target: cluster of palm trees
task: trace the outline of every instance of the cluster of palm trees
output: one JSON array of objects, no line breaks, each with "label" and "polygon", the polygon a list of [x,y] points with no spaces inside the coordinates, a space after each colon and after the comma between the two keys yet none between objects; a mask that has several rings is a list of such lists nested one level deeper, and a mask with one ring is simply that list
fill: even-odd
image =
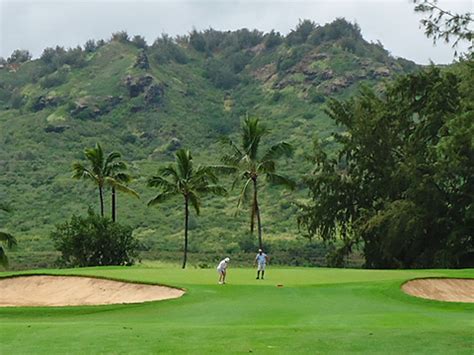
[{"label": "cluster of palm trees", "polygon": [[[188,227],[190,208],[191,206],[199,216],[202,196],[209,194],[222,196],[227,194],[226,188],[218,184],[218,174],[231,174],[235,176],[232,188],[242,182],[237,208],[240,208],[246,201],[250,201],[250,232],[254,234],[255,222],[257,226],[259,247],[263,249],[262,232],[262,226],[258,199],[259,177],[263,176],[269,183],[284,185],[290,188],[294,188],[294,182],[276,172],[276,160],[281,157],[289,157],[292,153],[292,147],[286,142],[276,143],[261,155],[259,149],[262,138],[268,134],[269,130],[256,118],[246,118],[241,126],[240,143],[235,142],[228,138],[223,140],[230,152],[222,156],[222,165],[202,165],[194,166],[191,151],[182,148],[175,153],[175,164],[170,164],[158,170],[157,174],[148,179],[148,186],[160,189],[159,193],[148,202],[148,206],[158,205],[177,196],[181,196],[184,207],[184,251],[182,267],[186,268],[188,247]],[[116,190],[138,197],[138,193],[128,186],[131,181],[131,176],[127,171],[127,164],[120,160],[121,154],[114,151],[106,156],[98,143],[94,148],[85,149],[85,156],[88,162],[87,166],[77,162],[73,166],[73,178],[91,180],[98,188],[101,216],[104,216],[104,191],[110,188],[112,199],[112,220],[116,221]]]}]

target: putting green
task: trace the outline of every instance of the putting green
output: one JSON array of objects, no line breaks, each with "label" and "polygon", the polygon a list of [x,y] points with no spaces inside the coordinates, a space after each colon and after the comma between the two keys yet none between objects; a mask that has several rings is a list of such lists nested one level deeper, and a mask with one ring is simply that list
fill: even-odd
[{"label": "putting green", "polygon": [[[190,269],[184,270],[166,266],[138,266],[34,271],[60,275],[76,274],[148,283],[156,283],[187,288],[186,294],[177,299],[140,304],[49,308],[0,308],[0,354],[33,353],[199,353],[334,353],[349,352],[372,353],[441,353],[472,354],[474,347],[474,304],[448,303],[421,299],[404,294],[400,287],[405,280],[421,277],[450,277],[459,278],[474,277],[474,270],[404,270],[398,271],[309,268],[269,268],[265,281],[255,280],[254,269],[229,269],[227,285],[218,285],[216,270]],[[0,277],[15,274],[3,272]]]}]

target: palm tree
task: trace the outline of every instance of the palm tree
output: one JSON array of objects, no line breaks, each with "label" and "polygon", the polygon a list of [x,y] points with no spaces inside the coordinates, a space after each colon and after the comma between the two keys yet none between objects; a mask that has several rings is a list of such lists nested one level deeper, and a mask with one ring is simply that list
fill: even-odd
[{"label": "palm tree", "polygon": [[295,185],[293,181],[288,178],[276,173],[276,160],[284,156],[288,157],[292,155],[293,150],[290,144],[284,142],[280,142],[272,146],[264,153],[260,156],[259,152],[260,140],[270,132],[265,126],[261,124],[258,118],[251,118],[247,117],[244,121],[241,130],[241,144],[239,145],[234,142],[229,138],[225,138],[224,142],[231,147],[231,152],[222,156],[222,161],[229,167],[228,171],[237,174],[235,181],[234,179],[233,188],[241,179],[243,182],[243,186],[241,190],[237,206],[238,208],[247,200],[251,187],[253,190],[251,206],[250,232],[254,234],[255,220],[257,221],[258,237],[259,247],[263,249],[262,234],[262,228],[260,212],[260,208],[258,200],[258,177],[264,175],[267,181],[273,184],[283,185],[293,189]]},{"label": "palm tree", "polygon": [[121,161],[117,161],[110,165],[108,176],[106,179],[106,183],[111,187],[112,198],[111,199],[112,207],[111,205],[112,221],[115,222],[116,220],[116,191],[118,191],[140,198],[137,192],[127,186],[132,180],[131,176],[126,171],[128,168],[125,162]]},{"label": "palm tree", "polygon": [[187,258],[188,240],[189,205],[190,204],[199,216],[201,203],[200,196],[203,194],[225,195],[226,191],[223,187],[217,184],[218,180],[212,167],[200,166],[194,168],[191,154],[189,150],[181,149],[175,153],[175,164],[171,164],[159,170],[157,175],[152,177],[148,181],[149,187],[158,187],[161,191],[157,196],[148,202],[149,206],[156,205],[168,200],[173,197],[181,195],[184,201],[184,252],[182,268],[186,267]]},{"label": "palm tree", "polygon": [[[8,259],[5,250],[7,248],[13,248],[17,244],[16,240],[11,234],[4,232],[0,232],[0,266],[4,267],[4,268],[8,267]],[[1,204],[0,205],[0,211],[9,212],[10,210],[7,205]]]},{"label": "palm tree", "polygon": [[111,152],[106,158],[102,148],[98,142],[94,148],[86,148],[84,152],[86,158],[90,163],[89,168],[78,162],[73,163],[73,178],[80,179],[87,179],[92,181],[98,188],[99,193],[100,211],[102,217],[104,217],[104,190],[107,186],[112,188],[112,216],[115,221],[115,190],[119,190],[139,197],[136,192],[125,185],[130,181],[130,177],[124,171],[127,165],[121,161],[116,160],[121,158],[121,154],[117,152]]}]

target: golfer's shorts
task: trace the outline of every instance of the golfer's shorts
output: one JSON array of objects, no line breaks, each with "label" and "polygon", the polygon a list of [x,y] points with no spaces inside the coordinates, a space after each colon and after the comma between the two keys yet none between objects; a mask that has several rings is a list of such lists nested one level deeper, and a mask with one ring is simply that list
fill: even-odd
[{"label": "golfer's shorts", "polygon": [[258,271],[264,271],[265,269],[265,267],[266,265],[262,263],[261,265],[259,262],[258,267]]}]

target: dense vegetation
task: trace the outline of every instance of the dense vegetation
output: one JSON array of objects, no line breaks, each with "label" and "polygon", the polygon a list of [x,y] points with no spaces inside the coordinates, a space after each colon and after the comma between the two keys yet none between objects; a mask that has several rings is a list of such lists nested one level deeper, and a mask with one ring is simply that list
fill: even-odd
[{"label": "dense vegetation", "polygon": [[96,214],[90,209],[86,217],[77,216],[73,216],[69,222],[58,225],[51,235],[57,249],[61,254],[59,259],[60,265],[70,267],[100,266],[103,265],[133,265],[137,256],[138,242],[132,235],[132,228],[121,225],[108,219]]},{"label": "dense vegetation", "polygon": [[330,242],[340,235],[344,243],[335,251],[333,262],[343,265],[343,258],[359,245],[363,248],[367,267],[376,268],[450,267],[474,267],[473,205],[474,199],[474,112],[472,91],[474,74],[473,62],[467,62],[462,73],[465,79],[450,72],[444,73],[435,68],[401,78],[387,88],[381,97],[368,88],[359,95],[346,101],[331,100],[328,106],[328,114],[347,131],[333,136],[341,147],[336,158],[329,157],[322,147],[323,143],[317,144],[313,157],[316,168],[306,179],[314,202],[304,207],[300,221],[309,231]]},{"label": "dense vegetation", "polygon": [[[71,178],[71,162],[83,160],[83,150],[100,142],[106,152],[120,152],[129,166],[129,174],[135,178],[130,187],[140,194],[141,199],[122,198],[119,207],[119,221],[135,227],[134,234],[142,242],[142,252],[151,256],[181,249],[182,224],[176,215],[180,208],[171,202],[157,210],[145,207],[155,192],[146,187],[146,180],[162,165],[166,165],[180,147],[192,149],[196,163],[219,164],[222,147],[219,139],[225,135],[234,139],[245,114],[260,118],[272,131],[262,150],[282,140],[297,144],[293,160],[283,165],[281,173],[297,179],[305,170],[304,153],[314,137],[327,137],[335,126],[320,108],[328,96],[347,95],[355,90],[361,81],[375,86],[382,79],[418,68],[413,62],[394,58],[380,45],[364,41],[357,26],[341,20],[325,26],[319,26],[304,20],[287,36],[244,29],[231,32],[222,32],[211,29],[176,38],[161,36],[150,45],[139,36],[131,37],[125,32],[115,33],[110,40],[89,41],[82,47],[67,49],[61,47],[47,48],[38,60],[26,60],[28,55],[16,53],[0,71],[0,199],[11,202],[14,212],[6,218],[0,217],[5,228],[16,235],[20,242],[17,251],[10,253],[13,265],[27,261],[35,265],[56,259],[52,243],[48,237],[54,225],[78,214],[84,214],[88,206],[96,206],[97,196],[91,185],[76,183]],[[191,254],[211,252],[215,254],[245,252],[254,249],[256,242],[249,242],[246,213],[234,216],[238,197],[232,192],[228,198],[205,198],[202,217],[189,216],[189,229],[194,233],[188,248]],[[305,239],[297,237],[294,201],[306,195],[300,184],[295,193],[271,186],[258,198],[265,208],[261,216],[268,249],[285,250],[306,244]],[[104,202],[104,214],[109,215],[111,203]],[[355,49],[346,45],[354,42]]]},{"label": "dense vegetation", "polygon": [[[120,221],[134,228],[134,236],[140,241],[142,255],[148,256],[172,254],[181,249],[182,224],[173,202],[164,202],[166,208],[148,209],[143,201],[150,201],[154,192],[146,186],[147,179],[161,166],[167,165],[177,150],[184,148],[192,150],[197,164],[218,164],[222,154],[222,135],[236,139],[243,118],[250,114],[271,129],[271,134],[260,149],[264,151],[283,140],[295,147],[293,158],[282,165],[278,176],[272,169],[264,169],[271,181],[297,181],[295,192],[268,185],[258,197],[258,204],[266,206],[261,215],[266,251],[289,251],[283,259],[312,250],[317,254],[328,248],[312,241],[312,231],[300,235],[295,219],[298,205],[305,201],[306,191],[300,177],[312,169],[312,163],[305,159],[314,138],[326,141],[326,153],[332,158],[340,147],[330,134],[347,130],[345,123],[339,126],[323,110],[329,98],[348,98],[362,84],[372,88],[374,100],[385,90],[384,81],[420,69],[414,62],[392,57],[379,43],[369,43],[364,40],[357,25],[338,19],[331,24],[320,26],[308,20],[301,21],[287,36],[245,29],[224,32],[210,29],[175,38],[163,34],[150,45],[140,36],[131,37],[125,32],[115,32],[110,40],[89,41],[82,47],[66,49],[61,47],[47,48],[38,60],[31,60],[29,53],[17,50],[0,68],[0,199],[11,201],[15,211],[4,223],[7,229],[15,232],[20,242],[18,251],[11,254],[15,263],[44,264],[56,258],[52,242],[48,237],[54,225],[74,214],[84,214],[88,206],[96,205],[96,191],[71,179],[71,162],[83,159],[83,150],[100,142],[106,151],[120,152],[129,164],[119,169],[120,173],[128,173],[125,181],[116,180],[105,165],[96,164],[98,169],[92,175],[87,172],[85,163],[76,163],[76,177],[87,177],[98,186],[102,216],[109,213],[115,218],[115,202],[105,203],[102,189],[117,189],[119,183],[142,198],[120,200]],[[208,260],[206,253],[214,255],[247,253],[255,249],[257,240],[249,235],[246,216],[234,215],[239,193],[230,193],[228,197],[208,197],[204,199],[205,212],[198,218],[190,214],[185,224],[194,236],[189,241],[189,253],[199,256],[193,261]],[[99,147],[85,152],[92,169]],[[250,208],[253,222],[257,210]],[[230,185],[231,181],[224,178],[223,183]]]}]

